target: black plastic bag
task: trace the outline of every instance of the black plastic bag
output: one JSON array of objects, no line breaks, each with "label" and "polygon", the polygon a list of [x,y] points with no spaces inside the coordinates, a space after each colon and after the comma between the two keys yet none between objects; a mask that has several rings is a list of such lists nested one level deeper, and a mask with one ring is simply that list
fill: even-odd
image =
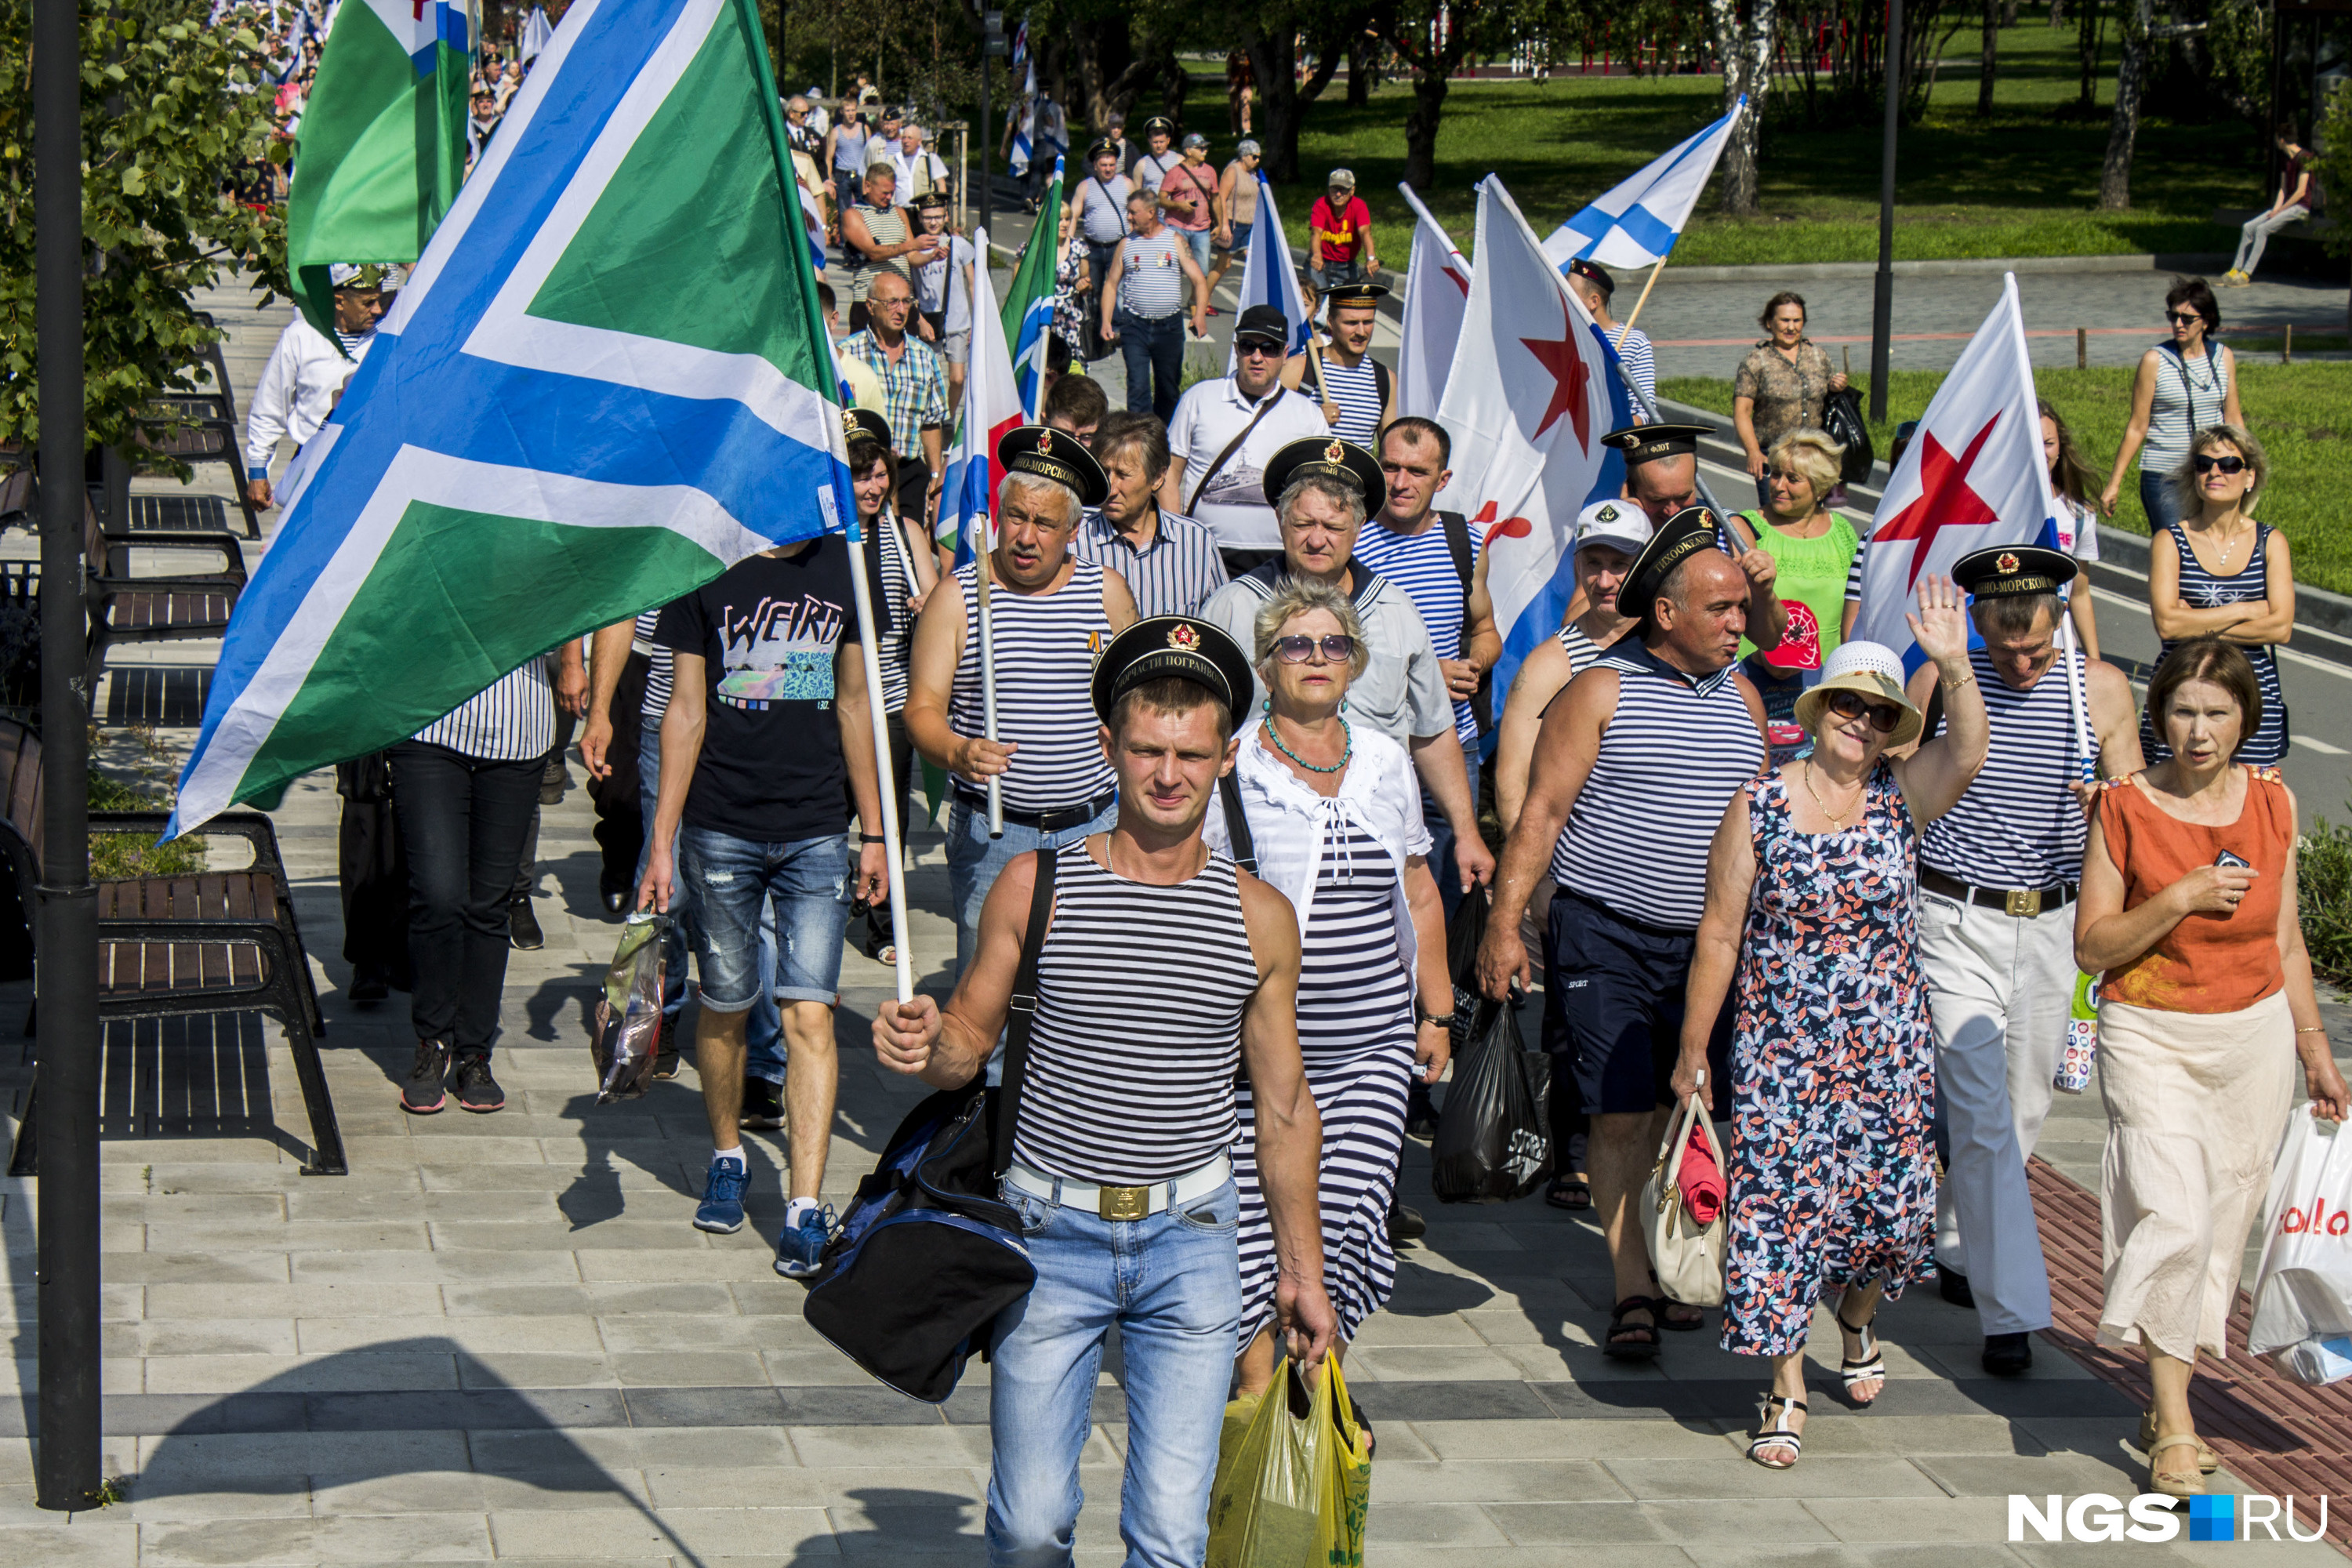
[{"label": "black plastic bag", "polygon": [[1549,1127],[1550,1058],[1545,1054],[1525,1050],[1512,1008],[1506,1003],[1483,1001],[1477,1004],[1470,1046],[1456,1058],[1433,1146],[1432,1189],[1441,1202],[1507,1202],[1525,1196],[1549,1180],[1555,1166]]},{"label": "black plastic bag", "polygon": [[1843,447],[1842,479],[1848,485],[1865,482],[1870,477],[1874,460],[1874,451],[1857,392],[1851,386],[1828,393],[1824,405],[1823,426],[1825,432]]},{"label": "black plastic bag", "polygon": [[1450,1032],[1450,1052],[1459,1058],[1467,1049],[1478,1009],[1482,1006],[1477,973],[1478,953],[1486,932],[1490,898],[1489,889],[1483,885],[1473,888],[1460,901],[1447,926],[1448,969],[1454,992],[1453,1007],[1454,1021]]}]

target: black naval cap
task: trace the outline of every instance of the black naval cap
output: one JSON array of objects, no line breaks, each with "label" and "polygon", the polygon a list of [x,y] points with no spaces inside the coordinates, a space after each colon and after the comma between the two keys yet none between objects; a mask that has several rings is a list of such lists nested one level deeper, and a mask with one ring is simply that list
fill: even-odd
[{"label": "black naval cap", "polygon": [[1332,436],[1303,437],[1285,444],[1271,456],[1265,469],[1264,492],[1269,505],[1278,506],[1283,493],[1297,480],[1308,478],[1331,479],[1363,494],[1368,519],[1386,505],[1385,476],[1375,455],[1360,446]]},{"label": "black naval cap", "polygon": [[1108,724],[1120,698],[1139,686],[1162,679],[1181,679],[1197,684],[1224,704],[1229,717],[1243,713],[1254,693],[1254,673],[1244,652],[1228,633],[1203,618],[1167,615],[1139,620],[1113,637],[1096,665],[1089,688],[1092,705],[1100,721]]},{"label": "black naval cap", "polygon": [[862,436],[872,438],[887,449],[893,447],[893,436],[887,421],[878,412],[862,407],[845,407],[840,411],[845,439],[856,439]]},{"label": "black naval cap", "polygon": [[1696,454],[1698,439],[1719,433],[1712,427],[1688,424],[1656,423],[1630,426],[1610,432],[1601,437],[1605,445],[1622,451],[1628,468],[1664,458]]},{"label": "black naval cap", "polygon": [[2078,574],[2075,561],[2060,551],[2036,546],[2014,544],[1979,550],[1960,557],[1952,567],[1952,578],[1960,588],[1979,598],[2053,594]]},{"label": "black naval cap", "polygon": [[1156,132],[1168,134],[1173,139],[1177,128],[1173,121],[1165,116],[1154,116],[1146,121],[1142,128],[1142,134],[1147,138]]},{"label": "black naval cap", "polygon": [[1099,138],[1090,144],[1087,151],[1088,162],[1104,155],[1118,156],[1120,151],[1118,142],[1107,138]]},{"label": "black naval cap", "polygon": [[1566,270],[1571,276],[1584,279],[1593,283],[1601,291],[1605,300],[1613,298],[1614,281],[1606,269],[1600,265],[1583,258],[1575,258],[1568,263]]},{"label": "black naval cap", "polygon": [[1384,285],[1373,282],[1359,282],[1335,285],[1324,289],[1320,298],[1334,307],[1343,304],[1373,303],[1389,293],[1390,289]]},{"label": "black naval cap", "polygon": [[1056,481],[1074,491],[1084,507],[1100,507],[1108,497],[1108,480],[1097,461],[1076,436],[1044,426],[1024,426],[1008,432],[998,443],[996,454],[999,467],[1006,472],[1021,472]]},{"label": "black naval cap", "polygon": [[1652,626],[1655,602],[1664,583],[1675,569],[1699,552],[1719,546],[1721,527],[1715,512],[1704,506],[1689,506],[1676,512],[1659,526],[1628,567],[1618,595],[1621,612],[1634,616],[1637,634]]}]

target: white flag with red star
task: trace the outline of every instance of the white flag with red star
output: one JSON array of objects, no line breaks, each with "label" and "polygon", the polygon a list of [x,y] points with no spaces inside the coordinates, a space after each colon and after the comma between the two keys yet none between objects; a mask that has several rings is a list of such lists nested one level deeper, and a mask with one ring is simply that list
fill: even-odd
[{"label": "white flag with red star", "polygon": [[2000,300],[1937,392],[1883,495],[1864,558],[1854,637],[1882,643],[1914,663],[1906,614],[1916,607],[1916,584],[1923,574],[1948,575],[1955,562],[1970,552],[2007,544],[2056,544],[2056,510],[2043,456],[2039,414],[2014,274],[2007,275]]},{"label": "white flag with red star", "polygon": [[1459,339],[1437,416],[1452,437],[1452,478],[1440,503],[1467,512],[1486,557],[1487,584],[1506,647],[1493,672],[1492,691],[1504,695],[1521,658],[1558,630],[1574,587],[1567,563],[1576,517],[1587,501],[1621,493],[1622,460],[1601,437],[1633,420],[1621,382],[1608,368],[1607,351],[1581,301],[1573,297],[1498,179],[1490,174],[1479,186],[1473,271]]}]

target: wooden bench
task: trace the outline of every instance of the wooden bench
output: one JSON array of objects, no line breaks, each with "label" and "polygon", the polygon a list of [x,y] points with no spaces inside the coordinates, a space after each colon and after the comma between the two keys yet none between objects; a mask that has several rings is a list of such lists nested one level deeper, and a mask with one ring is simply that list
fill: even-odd
[{"label": "wooden bench", "polygon": [[[272,825],[261,813],[230,811],[209,820],[200,833],[243,837],[253,847],[254,865],[242,871],[100,882],[95,889],[99,927],[99,1010],[100,1022],[254,1012],[275,1017],[284,1026],[311,1127],[313,1156],[303,1173],[346,1174],[348,1166],[316,1041],[326,1033]],[[0,719],[0,840],[36,942],[44,838],[40,740],[22,724]],[[167,812],[90,812],[90,833],[158,834],[169,820]],[[36,1173],[37,1077],[26,1102],[10,1169],[16,1175]]]}]

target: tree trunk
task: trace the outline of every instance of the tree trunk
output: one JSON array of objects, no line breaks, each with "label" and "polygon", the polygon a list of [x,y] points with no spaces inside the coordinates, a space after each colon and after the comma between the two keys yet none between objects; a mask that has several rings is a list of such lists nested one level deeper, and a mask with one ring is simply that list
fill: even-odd
[{"label": "tree trunk", "polygon": [[1770,67],[1777,29],[1777,0],[1709,0],[1709,18],[1724,76],[1723,108],[1727,114],[1744,94],[1748,103],[1723,152],[1720,209],[1729,216],[1753,216],[1759,209],[1758,154],[1765,95],[1770,83]]},{"label": "tree trunk", "polygon": [[1434,183],[1434,151],[1444,104],[1451,84],[1441,57],[1439,69],[1417,71],[1414,81],[1414,101],[1407,115],[1405,129],[1407,145],[1404,181],[1417,191],[1428,191]]},{"label": "tree trunk", "polygon": [[2096,74],[2099,58],[2103,51],[2103,18],[2099,0],[2077,0],[2077,43],[2080,75],[2078,105],[2087,110],[2095,104]]},{"label": "tree trunk", "polygon": [[1176,55],[1171,42],[1163,41],[1160,43],[1158,65],[1160,79],[1162,113],[1180,127],[1185,124],[1185,106],[1191,85],[1190,76]]},{"label": "tree trunk", "polygon": [[1262,170],[1269,182],[1279,184],[1296,182],[1298,177],[1298,140],[1302,112],[1296,79],[1295,30],[1285,15],[1271,33],[1253,24],[1245,33],[1244,46],[1251,58],[1256,83],[1255,117],[1263,155]]},{"label": "tree trunk", "polygon": [[1372,81],[1375,41],[1362,27],[1358,27],[1351,37],[1349,47],[1349,75],[1345,102],[1349,108],[1367,107]]},{"label": "tree trunk", "polygon": [[2130,176],[2138,124],[2140,101],[2148,63],[2151,19],[2149,0],[2136,0],[2135,13],[2126,26],[2109,139],[2105,156],[2097,207],[2103,211],[2124,211],[2130,206]]},{"label": "tree trunk", "polygon": [[1998,58],[2001,0],[1985,0],[1980,46],[1980,72],[1976,111],[1979,118],[1990,117],[1993,112]]}]

